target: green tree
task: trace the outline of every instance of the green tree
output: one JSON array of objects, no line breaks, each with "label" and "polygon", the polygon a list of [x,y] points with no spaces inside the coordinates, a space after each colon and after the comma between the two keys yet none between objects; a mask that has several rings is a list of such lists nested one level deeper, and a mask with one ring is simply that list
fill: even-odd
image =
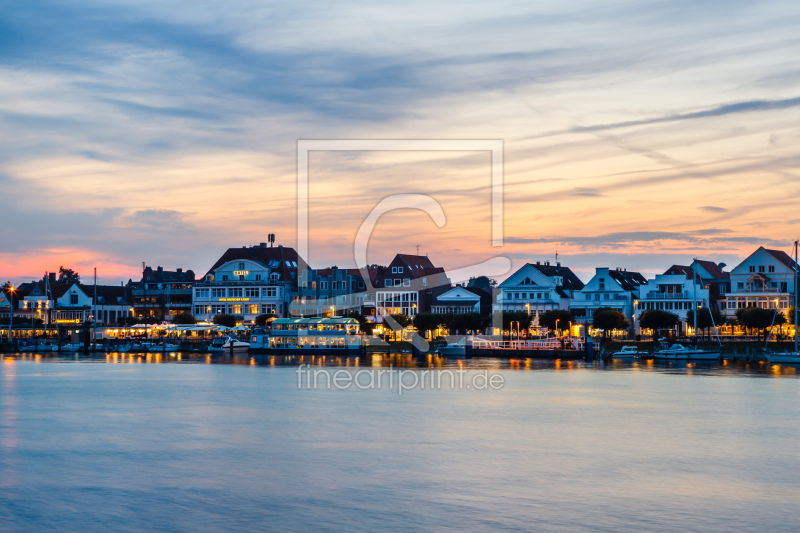
[{"label": "green tree", "polygon": [[258,326],[264,326],[271,320],[269,319],[275,318],[276,315],[269,313],[267,314],[262,314],[258,315],[255,319],[255,324]]},{"label": "green tree", "polygon": [[594,312],[592,325],[597,329],[603,330],[603,338],[607,337],[607,332],[614,330],[623,330],[630,327],[630,323],[622,312],[608,308],[599,308]]},{"label": "green tree", "polygon": [[[507,311],[505,312],[500,312],[502,323],[502,327],[504,331],[509,331],[513,329],[515,332],[519,327],[519,331],[524,331],[529,329],[534,318],[525,311]],[[494,319],[498,316],[498,312],[493,315],[492,323],[494,323]]]},{"label": "green tree", "polygon": [[173,317],[172,322],[174,324],[179,324],[186,325],[197,324],[197,319],[192,314],[188,313],[179,313]]},{"label": "green tree", "polygon": [[562,310],[547,310],[539,316],[539,325],[554,331],[557,329],[563,330],[569,327],[569,323],[574,321],[574,316],[570,311]]},{"label": "green tree", "polygon": [[794,318],[795,308],[794,306],[788,308],[786,315],[786,319],[787,323],[794,324],[795,316]]},{"label": "green tree", "polygon": [[[736,315],[739,322],[745,328],[758,330],[760,335],[763,333],[766,339],[766,331],[775,319],[775,324],[778,324],[778,317],[773,310],[765,309],[757,307],[750,307],[737,310]],[[781,317],[783,316],[778,312]]]},{"label": "green tree", "polygon": [[469,313],[449,315],[446,326],[451,333],[464,334],[470,331],[477,332],[483,329],[484,319],[477,313],[473,312]]},{"label": "green tree", "polygon": [[467,283],[467,287],[481,289],[491,294],[492,289],[497,287],[497,282],[495,279],[484,276],[479,276],[477,277],[471,277]]},{"label": "green tree", "polygon": [[80,282],[80,275],[72,269],[61,266],[59,268],[59,275],[57,280],[59,283],[72,284]]},{"label": "green tree", "polygon": [[[709,310],[709,308],[704,307],[697,310],[697,329],[702,330],[704,335],[705,336],[709,328],[713,328],[714,325],[719,326],[724,323],[724,318],[720,312],[716,309]],[[687,312],[686,323],[692,325],[694,324],[694,310],[690,310]]]},{"label": "green tree", "polygon": [[236,320],[235,316],[227,314],[218,314],[213,319],[213,323],[219,325],[230,327],[236,327]]},{"label": "green tree", "polygon": [[680,322],[680,318],[676,314],[661,310],[646,310],[641,314],[639,327],[642,329],[650,329],[654,330],[657,339],[660,335],[659,330],[666,329],[672,329]]},{"label": "green tree", "polygon": [[442,322],[442,317],[439,316],[432,313],[418,313],[413,320],[413,325],[423,337],[428,337],[428,333],[433,330],[434,330],[440,326]]}]

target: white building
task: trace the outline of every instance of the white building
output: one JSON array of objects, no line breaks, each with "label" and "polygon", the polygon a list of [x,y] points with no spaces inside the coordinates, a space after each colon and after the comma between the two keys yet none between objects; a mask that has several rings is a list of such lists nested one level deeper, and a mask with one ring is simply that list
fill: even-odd
[{"label": "white building", "polygon": [[193,292],[192,302],[195,318],[212,320],[214,316],[224,314],[237,316],[244,323],[251,324],[259,314],[271,314],[281,317],[289,317],[290,305],[298,299],[298,255],[294,249],[281,246],[267,247],[265,242],[257,246],[228,249],[211,268],[201,281],[196,282]]},{"label": "white building", "polygon": [[640,333],[640,320],[642,313],[651,310],[663,310],[677,315],[681,321],[680,331],[686,334],[687,328],[687,312],[694,308],[695,302],[698,307],[709,307],[709,290],[699,275],[695,275],[695,283],[692,282],[691,270],[688,276],[684,274],[666,274],[656,275],[655,279],[650,281],[645,285],[641,285],[638,300],[634,302],[635,317],[634,324],[636,334]]},{"label": "white building", "polygon": [[404,314],[412,319],[417,313],[430,312],[434,299],[451,288],[451,284],[443,268],[434,266],[429,258],[425,256],[406,254],[397,254],[391,263],[376,277],[375,298],[376,317],[378,321],[382,321],[384,316],[395,314]]},{"label": "white building", "polygon": [[559,262],[552,266],[549,262],[539,263],[534,264],[527,263],[499,285],[499,292],[493,306],[493,312],[524,311],[531,315],[536,316],[548,310],[569,310],[570,301],[577,292],[584,288],[584,284],[569,268],[562,266]]},{"label": "white building", "polygon": [[116,325],[120,318],[133,316],[132,302],[129,289],[122,286],[97,285],[95,298],[95,286],[77,283],[73,283],[60,297],[56,297],[52,312],[53,322],[57,324],[77,324],[93,321],[100,325]]},{"label": "white building", "polygon": [[727,318],[734,318],[738,309],[750,307],[759,307],[767,309],[778,309],[785,314],[788,308],[793,305],[794,291],[795,261],[783,251],[767,249],[760,247],[730,272],[731,287],[725,302],[725,314]]},{"label": "white building", "polygon": [[576,292],[570,303],[570,308],[577,322],[583,324],[591,324],[596,310],[602,308],[609,308],[617,310],[623,313],[630,322],[633,317],[633,301],[638,299],[642,289],[648,282],[640,273],[618,268],[612,269],[603,267],[596,269],[595,275],[581,290]]},{"label": "white building", "polygon": [[[478,289],[473,290],[462,286],[457,286],[452,289],[436,297],[431,308],[431,312],[435,314],[457,314],[476,313],[480,314],[481,310],[481,296]],[[489,294],[480,290],[489,298]]]}]

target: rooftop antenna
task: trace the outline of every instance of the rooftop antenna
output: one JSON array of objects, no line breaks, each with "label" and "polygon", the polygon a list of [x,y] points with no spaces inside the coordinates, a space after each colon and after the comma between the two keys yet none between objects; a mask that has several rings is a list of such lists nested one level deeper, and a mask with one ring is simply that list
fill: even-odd
[{"label": "rooftop antenna", "polygon": [[558,251],[556,250],[555,255],[555,259],[557,263],[558,261]]},{"label": "rooftop antenna", "polygon": [[416,245],[416,255],[420,255],[419,254],[420,245]]}]

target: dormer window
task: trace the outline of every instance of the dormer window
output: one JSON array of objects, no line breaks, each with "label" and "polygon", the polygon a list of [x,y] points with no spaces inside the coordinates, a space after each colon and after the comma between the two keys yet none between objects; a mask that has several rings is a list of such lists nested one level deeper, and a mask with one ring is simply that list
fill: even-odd
[{"label": "dormer window", "polygon": [[245,263],[241,262],[240,262],[238,266],[239,271],[240,270],[244,270],[245,268]]}]

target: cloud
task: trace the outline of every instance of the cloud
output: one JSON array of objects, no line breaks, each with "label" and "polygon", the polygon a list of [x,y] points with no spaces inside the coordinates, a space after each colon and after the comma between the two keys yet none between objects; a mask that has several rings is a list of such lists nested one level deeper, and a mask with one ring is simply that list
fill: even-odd
[{"label": "cloud", "polygon": [[150,227],[159,228],[164,230],[169,229],[183,228],[186,226],[185,221],[186,214],[175,210],[157,209],[138,210],[128,218],[135,225],[141,225]]},{"label": "cloud", "polygon": [[708,212],[715,213],[723,213],[728,212],[728,209],[722,207],[714,206],[703,206],[699,209],[701,209]]}]

